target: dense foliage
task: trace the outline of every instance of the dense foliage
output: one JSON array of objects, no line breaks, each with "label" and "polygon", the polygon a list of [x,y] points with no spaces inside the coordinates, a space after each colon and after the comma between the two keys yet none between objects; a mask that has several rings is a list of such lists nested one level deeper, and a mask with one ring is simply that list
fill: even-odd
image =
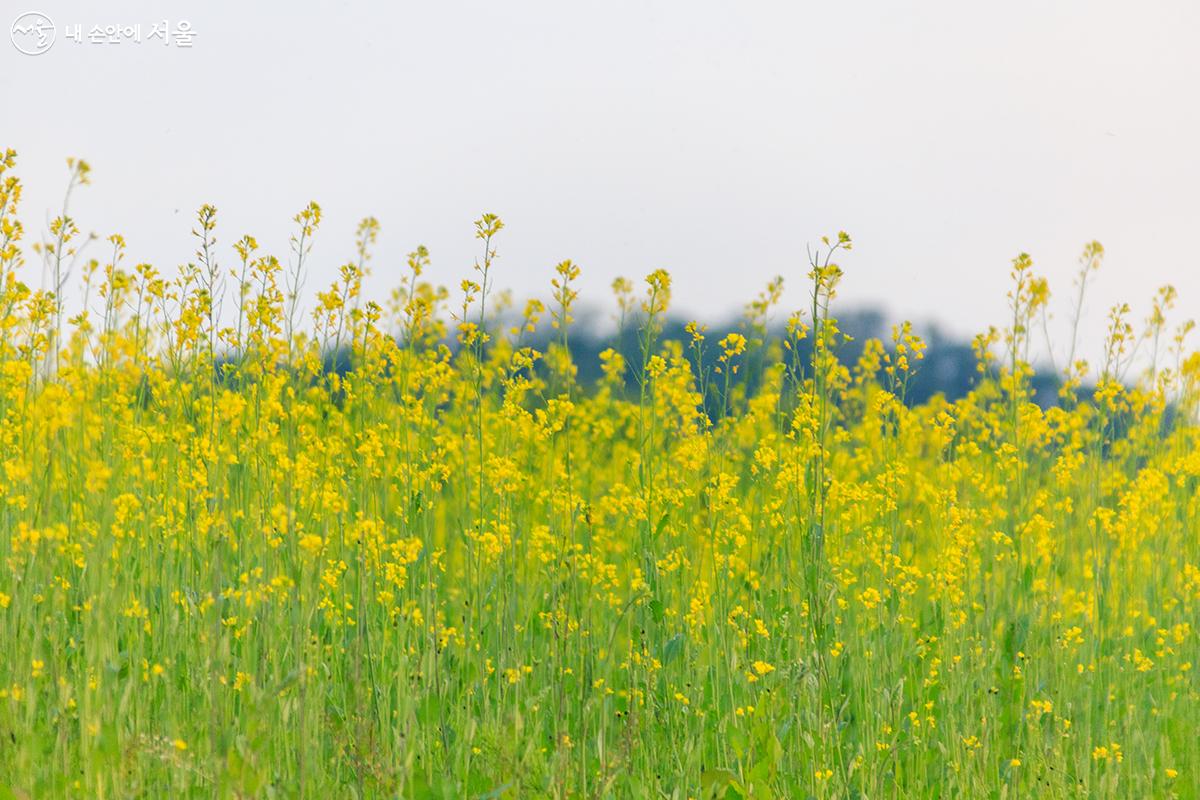
[{"label": "dense foliage", "polygon": [[[1071,352],[1055,404],[1031,392],[1030,343],[1050,295],[1025,255],[1012,263],[1011,325],[977,338],[979,381],[963,398],[907,402],[925,343],[903,324],[889,343],[865,342],[853,367],[836,357],[845,339],[830,311],[850,237],[824,239],[806,269],[811,303],[768,336],[779,281],[749,305],[743,329],[715,339],[691,324],[685,342],[660,338],[672,287],[667,272],[615,285],[620,328],[638,344],[634,356],[607,350],[596,386],[580,385],[569,340],[579,267],[558,264],[546,304],[531,301],[513,324],[493,287],[500,219],[486,214],[475,224],[482,255],[453,294],[425,281],[430,254],[418,248],[390,302],[374,303],[360,291],[379,224],[363,221],[355,256],[306,315],[299,300],[320,207],[301,211],[288,259],[265,256],[251,236],[220,245],[215,208],[199,210],[194,261],[173,277],[124,261],[125,241],[112,235],[104,259],[88,259],[67,208],[31,246],[16,216],[21,187],[7,153],[0,185],[0,797],[974,797],[1195,797],[1200,763],[1196,690],[1200,433],[1193,423],[1200,363],[1165,326],[1173,292],[1161,291],[1144,333],[1135,332],[1123,307],[1111,314],[1102,363],[1087,367]],[[1103,250],[1091,244],[1082,257],[1076,313]],[[72,189],[89,181],[87,164],[71,161]],[[546,321],[555,333],[545,348],[527,344]]]}]

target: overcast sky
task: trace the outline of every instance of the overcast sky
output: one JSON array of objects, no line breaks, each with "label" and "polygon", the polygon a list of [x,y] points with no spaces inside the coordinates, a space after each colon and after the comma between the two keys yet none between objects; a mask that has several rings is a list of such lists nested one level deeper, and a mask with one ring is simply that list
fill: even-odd
[{"label": "overcast sky", "polygon": [[[647,2],[234,2],[4,0],[3,31],[21,11],[43,11],[57,26],[54,46],[37,58],[0,46],[0,146],[16,147],[27,188],[25,220],[35,231],[61,199],[67,155],[85,156],[94,167],[94,185],[79,193],[74,211],[84,229],[126,234],[131,262],[151,261],[165,271],[190,258],[192,214],[205,201],[217,205],[225,245],[247,232],[283,256],[292,215],[312,198],[326,210],[309,289],[328,283],[352,253],[354,223],[370,213],[383,224],[370,290],[381,296],[398,278],[404,254],[421,242],[432,250],[435,279],[455,286],[476,257],[471,222],[484,210],[503,216],[498,281],[523,295],[547,293],[554,263],[569,256],[583,267],[584,299],[607,304],[611,278],[667,267],[675,278],[675,301],[685,313],[710,317],[736,311],[776,273],[789,280],[788,306],[802,305],[805,244],[843,228],[856,239],[841,297],[847,306],[879,304],[895,317],[936,319],[962,335],[1002,322],[1009,260],[1025,249],[1057,288],[1064,317],[1077,254],[1086,241],[1099,238],[1109,250],[1086,322],[1099,335],[1106,305],[1124,297],[1142,314],[1155,287],[1171,282],[1182,292],[1181,313],[1200,308],[1200,255],[1195,244],[1200,209],[1200,5],[1193,2]],[[197,36],[190,50],[149,41],[94,45],[85,38],[92,25],[142,25],[142,39],[163,19],[189,22]],[[81,24],[82,45],[63,34]]]}]

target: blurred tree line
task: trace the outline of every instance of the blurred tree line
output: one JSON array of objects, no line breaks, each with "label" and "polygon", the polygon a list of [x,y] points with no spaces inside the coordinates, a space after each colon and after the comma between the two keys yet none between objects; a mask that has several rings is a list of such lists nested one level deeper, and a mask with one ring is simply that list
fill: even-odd
[{"label": "blurred tree line", "polygon": [[[980,377],[971,343],[947,335],[935,325],[924,331],[928,347],[908,385],[907,402],[914,405],[923,403],[939,393],[951,401],[965,396]],[[602,377],[600,353],[611,347],[633,365],[641,360],[637,320],[621,331],[606,330],[595,319],[581,313],[581,323],[572,329],[569,342],[581,385],[592,386]],[[837,346],[837,356],[842,363],[852,367],[859,359],[868,340],[877,338],[890,348],[892,330],[883,312],[874,308],[839,313],[837,326],[852,339]],[[720,354],[717,342],[731,332],[753,337],[743,321],[731,320],[722,325],[710,326],[706,331],[701,353],[706,367],[712,366]],[[1032,381],[1036,400],[1044,406],[1056,402],[1060,381],[1055,373],[1039,370]],[[690,354],[692,336],[686,331],[686,321],[676,316],[664,320],[660,341],[676,340],[683,343],[685,351]],[[526,341],[533,346],[544,349],[556,332],[540,326]],[[784,337],[784,322],[768,326],[767,339]],[[801,360],[806,363],[810,356],[811,339],[805,338],[799,343]],[[754,383],[759,375],[751,363],[738,377]],[[634,379],[631,373],[627,380],[632,389]]]}]

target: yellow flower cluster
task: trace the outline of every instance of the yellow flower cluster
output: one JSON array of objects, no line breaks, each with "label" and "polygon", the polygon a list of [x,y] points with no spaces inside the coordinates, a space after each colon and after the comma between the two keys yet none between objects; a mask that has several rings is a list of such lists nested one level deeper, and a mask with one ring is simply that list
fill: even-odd
[{"label": "yellow flower cluster", "polygon": [[[193,224],[195,255],[173,278],[125,261],[126,241],[113,235],[97,258],[66,209],[32,246],[18,217],[21,189],[10,150],[0,158],[0,770],[0,796],[63,797],[68,774],[78,796],[262,797],[291,792],[362,797],[586,797],[1195,796],[1196,752],[1200,528],[1200,360],[1165,328],[1175,292],[1159,292],[1143,334],[1116,308],[1093,372],[1071,346],[1060,386],[1034,393],[1031,343],[1051,296],[1026,254],[1012,262],[1011,323],[977,338],[978,382],[966,397],[912,404],[909,391],[931,352],[908,322],[845,359],[851,343],[832,312],[850,236],[828,236],[810,256],[806,308],[773,327],[785,281],[776,278],[748,307],[742,327],[709,341],[699,323],[667,338],[673,278],[664,270],[614,284],[619,334],[599,357],[602,379],[583,383],[572,328],[581,268],[569,260],[547,269],[548,295],[516,312],[496,281],[502,220],[486,214],[475,224],[479,258],[458,299],[429,280],[431,253],[418,246],[386,302],[365,293],[380,225],[370,217],[359,226],[352,258],[312,297],[303,291],[324,212],[313,202],[294,217],[289,254],[269,256],[250,235],[225,248],[218,209],[204,205]],[[1081,282],[1097,268],[1104,250],[1093,242],[1081,258]],[[70,190],[91,183],[88,164],[70,161]]]}]

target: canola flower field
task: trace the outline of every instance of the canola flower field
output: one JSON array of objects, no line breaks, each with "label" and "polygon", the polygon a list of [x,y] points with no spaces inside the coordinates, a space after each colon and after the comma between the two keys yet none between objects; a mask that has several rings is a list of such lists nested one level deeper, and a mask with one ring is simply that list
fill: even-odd
[{"label": "canola flower field", "polygon": [[[851,238],[826,238],[797,272],[811,299],[798,314],[778,309],[782,284],[775,281],[748,306],[742,331],[711,342],[697,323],[683,343],[661,339],[672,287],[666,271],[614,285],[618,324],[637,333],[638,354],[604,353],[604,379],[592,387],[577,381],[570,342],[579,268],[568,260],[547,271],[547,299],[514,310],[502,291],[501,220],[486,214],[476,224],[480,258],[452,291],[428,283],[429,253],[413,251],[388,302],[372,302],[362,290],[379,224],[365,219],[350,260],[309,309],[300,300],[322,214],[314,203],[297,215],[290,251],[271,257],[249,236],[228,240],[212,206],[197,213],[192,261],[168,277],[147,264],[128,265],[120,235],[88,242],[66,205],[41,234],[21,227],[15,153],[6,152],[0,179],[0,798],[125,797],[600,798],[1197,797],[1200,778],[1194,620],[1200,607],[1198,357],[1184,347],[1190,325],[1168,326],[1174,291],[1160,290],[1144,325],[1119,306],[1108,316],[1101,363],[1084,364],[1076,354],[1080,304],[1104,251],[1089,244],[1068,297],[1075,322],[1058,397],[1033,396],[1030,360],[1051,296],[1026,255],[1012,261],[1011,324],[979,335],[977,387],[961,401],[905,402],[925,346],[907,323],[845,366],[833,302]],[[69,196],[91,181],[87,163],[71,159]],[[551,345],[533,349],[530,334],[550,324]]]}]

